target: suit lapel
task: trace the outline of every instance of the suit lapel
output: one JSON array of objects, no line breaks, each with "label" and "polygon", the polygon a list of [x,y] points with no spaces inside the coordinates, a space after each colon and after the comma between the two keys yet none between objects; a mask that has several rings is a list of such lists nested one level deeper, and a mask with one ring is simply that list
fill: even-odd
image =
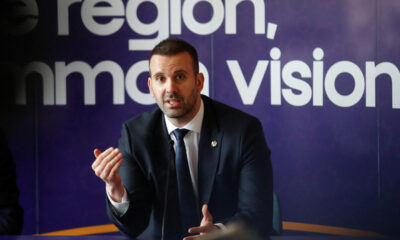
[{"label": "suit lapel", "polygon": [[161,111],[157,115],[150,120],[154,122],[150,125],[154,127],[153,128],[148,139],[146,144],[149,149],[149,161],[147,161],[149,170],[148,174],[153,177],[155,192],[163,194],[167,171],[168,163],[170,157],[169,142],[169,138]]},{"label": "suit lapel", "polygon": [[219,129],[215,113],[212,104],[208,98],[203,98],[204,106],[204,115],[201,132],[199,145],[198,168],[198,182],[199,194],[200,206],[208,203],[210,198],[219,161],[220,155],[220,151],[222,144],[222,140],[223,132]]},{"label": "suit lapel", "polygon": [[[150,158],[152,166],[153,171],[156,173],[155,176],[161,176],[160,180],[163,182],[165,181],[166,173],[168,165],[168,161],[169,161],[171,156],[170,147],[170,140],[164,120],[163,114],[159,114],[161,115],[153,130],[152,135],[150,139],[149,144],[153,157]],[[172,163],[175,161],[171,161]]]}]

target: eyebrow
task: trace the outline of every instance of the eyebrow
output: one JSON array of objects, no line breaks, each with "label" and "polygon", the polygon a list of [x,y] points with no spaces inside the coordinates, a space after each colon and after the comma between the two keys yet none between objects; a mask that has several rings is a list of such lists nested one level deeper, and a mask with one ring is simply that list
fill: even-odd
[{"label": "eyebrow", "polygon": [[[179,73],[183,73],[187,74],[187,71],[186,71],[182,69],[179,69],[173,72],[175,74]],[[156,72],[155,74],[151,75],[151,77],[155,77],[160,75],[164,75],[164,73],[162,72]]]},{"label": "eyebrow", "polygon": [[187,72],[186,71],[182,69],[183,70],[178,70],[174,71],[174,74],[179,73],[183,73],[187,74]]}]

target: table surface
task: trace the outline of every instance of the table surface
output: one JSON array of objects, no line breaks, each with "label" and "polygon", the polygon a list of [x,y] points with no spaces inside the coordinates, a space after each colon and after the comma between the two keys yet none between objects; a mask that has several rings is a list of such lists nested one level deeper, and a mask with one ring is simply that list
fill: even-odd
[{"label": "table surface", "polygon": [[[0,240],[60,240],[75,240],[73,239],[80,240],[128,240],[129,238],[123,236],[117,235],[97,235],[75,236],[45,236],[23,235],[17,236],[0,236]],[[400,238],[384,236],[376,237],[352,237],[338,236],[322,235],[317,236],[274,236],[270,237],[270,240],[385,240],[400,239]],[[145,238],[141,240],[146,240]]]}]

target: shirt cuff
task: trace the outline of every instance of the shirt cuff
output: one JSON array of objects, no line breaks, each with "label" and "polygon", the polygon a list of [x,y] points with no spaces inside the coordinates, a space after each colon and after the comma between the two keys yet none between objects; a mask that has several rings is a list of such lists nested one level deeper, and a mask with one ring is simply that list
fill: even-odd
[{"label": "shirt cuff", "polygon": [[107,191],[106,190],[107,196],[111,204],[114,209],[116,214],[118,217],[122,217],[127,211],[129,207],[129,201],[126,190],[124,187],[124,193],[121,202],[115,202],[109,195]]},{"label": "shirt cuff", "polygon": [[215,223],[214,225],[218,227],[221,231],[226,231],[227,229],[225,225],[221,223]]}]

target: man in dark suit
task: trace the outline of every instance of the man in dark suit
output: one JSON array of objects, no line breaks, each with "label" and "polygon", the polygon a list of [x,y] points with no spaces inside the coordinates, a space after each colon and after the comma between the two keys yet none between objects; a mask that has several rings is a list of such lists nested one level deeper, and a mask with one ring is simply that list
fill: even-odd
[{"label": "man in dark suit", "polygon": [[215,230],[223,229],[226,223],[240,220],[247,223],[263,236],[268,236],[272,223],[272,173],[269,150],[266,144],[261,124],[258,119],[200,94],[203,87],[204,77],[199,71],[197,52],[192,46],[183,40],[171,38],[159,43],[152,51],[150,58],[150,75],[148,82],[150,93],[155,99],[159,108],[142,114],[124,123],[118,149],[110,148],[103,152],[95,150],[96,159],[92,166],[97,176],[105,181],[107,196],[107,211],[110,218],[123,233],[131,237],[136,237],[144,231],[151,220],[153,225],[153,236],[157,238],[162,236],[166,239],[191,239]]},{"label": "man in dark suit", "polygon": [[16,175],[15,164],[9,148],[7,143],[6,136],[0,128],[0,235],[11,235],[20,234],[22,230],[23,222],[23,210],[20,205],[18,200],[19,192],[16,181]]}]

